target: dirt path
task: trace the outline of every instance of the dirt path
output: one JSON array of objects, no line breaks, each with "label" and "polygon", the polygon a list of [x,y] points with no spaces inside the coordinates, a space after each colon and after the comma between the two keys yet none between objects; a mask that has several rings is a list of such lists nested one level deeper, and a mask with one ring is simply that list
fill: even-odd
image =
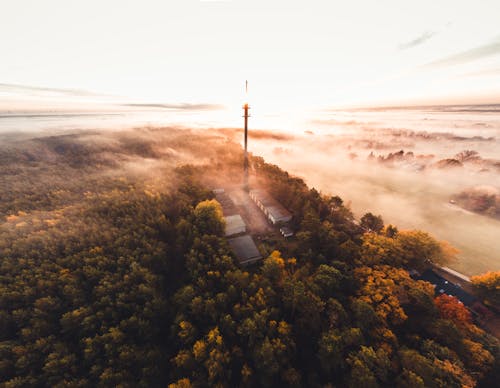
[{"label": "dirt path", "polygon": [[251,199],[248,194],[248,193],[241,189],[230,189],[227,193],[233,202],[238,212],[246,223],[248,232],[253,235],[258,234],[263,234],[271,232],[274,230],[267,220],[264,214]]}]

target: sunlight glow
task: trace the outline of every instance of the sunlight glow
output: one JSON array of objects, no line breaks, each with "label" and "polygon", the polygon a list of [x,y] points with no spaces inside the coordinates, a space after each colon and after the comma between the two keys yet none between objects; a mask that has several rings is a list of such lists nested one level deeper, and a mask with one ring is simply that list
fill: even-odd
[{"label": "sunlight glow", "polygon": [[[13,100],[1,94],[2,86],[12,84],[57,89],[83,90],[91,93],[66,93],[52,97],[62,104],[128,100],[137,103],[202,103],[221,104],[230,110],[241,107],[241,80],[250,79],[252,84],[252,106],[264,116],[336,106],[473,102],[494,102],[500,100],[500,91],[493,86],[500,84],[500,30],[498,26],[499,1],[487,0],[481,2],[425,1],[402,5],[398,0],[388,0],[382,13],[379,2],[360,1],[346,2],[317,1],[306,8],[303,2],[265,1],[239,2],[171,1],[123,2],[118,0],[77,2],[50,0],[42,2],[21,0],[6,2],[0,15],[0,42],[3,54],[0,64],[0,110],[11,109]],[[40,91],[25,89],[20,99],[22,105],[30,101],[33,107],[41,100]]]}]

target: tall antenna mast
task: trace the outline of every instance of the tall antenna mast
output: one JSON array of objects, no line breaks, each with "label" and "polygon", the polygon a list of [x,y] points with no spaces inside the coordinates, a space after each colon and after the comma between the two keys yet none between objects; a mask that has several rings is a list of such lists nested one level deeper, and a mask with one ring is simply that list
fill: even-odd
[{"label": "tall antenna mast", "polygon": [[248,114],[249,107],[247,99],[248,97],[248,82],[246,79],[245,84],[245,103],[243,107],[244,111],[244,190],[248,190],[249,186],[248,185],[248,169],[249,165],[248,160],[248,152],[247,148],[248,142],[248,122],[249,112]]}]

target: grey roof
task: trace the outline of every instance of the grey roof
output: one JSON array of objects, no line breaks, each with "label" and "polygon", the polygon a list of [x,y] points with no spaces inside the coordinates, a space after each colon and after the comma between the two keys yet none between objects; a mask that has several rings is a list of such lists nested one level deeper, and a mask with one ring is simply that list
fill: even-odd
[{"label": "grey roof", "polygon": [[269,214],[277,221],[289,221],[291,218],[291,214],[285,209],[281,206],[270,206],[265,209],[267,209]]},{"label": "grey roof", "polygon": [[217,192],[216,195],[216,199],[221,205],[223,210],[223,214],[226,216],[237,214],[237,210],[235,205],[234,203],[228,195],[227,193],[223,192]]},{"label": "grey roof", "polygon": [[442,269],[442,270],[458,278],[467,282],[470,282],[470,278],[467,276],[452,269],[448,267],[444,266],[440,268]]},{"label": "grey roof", "polygon": [[266,207],[272,206],[276,205],[276,201],[269,195],[263,190],[259,189],[255,189],[250,191],[250,195],[252,195]]},{"label": "grey roof", "polygon": [[435,286],[435,292],[436,296],[445,293],[454,296],[461,301],[464,305],[469,306],[473,304],[477,299],[472,295],[468,293],[458,286],[448,281],[430,269],[427,269],[418,279],[427,281]]},{"label": "grey roof", "polygon": [[240,215],[236,214],[237,215],[233,215],[224,217],[226,223],[225,232],[225,236],[229,236],[237,234],[246,232],[246,227],[245,223]]},{"label": "grey roof", "polygon": [[262,258],[262,257],[255,244],[252,238],[248,235],[242,236],[230,239],[228,241],[232,249],[236,255],[238,259],[242,264],[251,262],[256,261]]},{"label": "grey roof", "polygon": [[290,212],[286,209],[278,202],[264,191],[259,189],[255,189],[250,191],[250,196],[255,198],[256,202],[260,202],[265,209],[265,213],[270,215],[277,221],[289,221],[292,216]]}]

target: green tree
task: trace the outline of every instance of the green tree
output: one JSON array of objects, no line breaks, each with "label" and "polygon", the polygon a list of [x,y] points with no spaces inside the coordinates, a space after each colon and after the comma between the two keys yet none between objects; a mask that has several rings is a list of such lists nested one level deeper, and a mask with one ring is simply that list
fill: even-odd
[{"label": "green tree", "polygon": [[372,213],[368,212],[361,217],[360,222],[360,226],[366,230],[372,232],[378,233],[383,229],[384,225],[383,219],[380,215],[376,216]]}]

